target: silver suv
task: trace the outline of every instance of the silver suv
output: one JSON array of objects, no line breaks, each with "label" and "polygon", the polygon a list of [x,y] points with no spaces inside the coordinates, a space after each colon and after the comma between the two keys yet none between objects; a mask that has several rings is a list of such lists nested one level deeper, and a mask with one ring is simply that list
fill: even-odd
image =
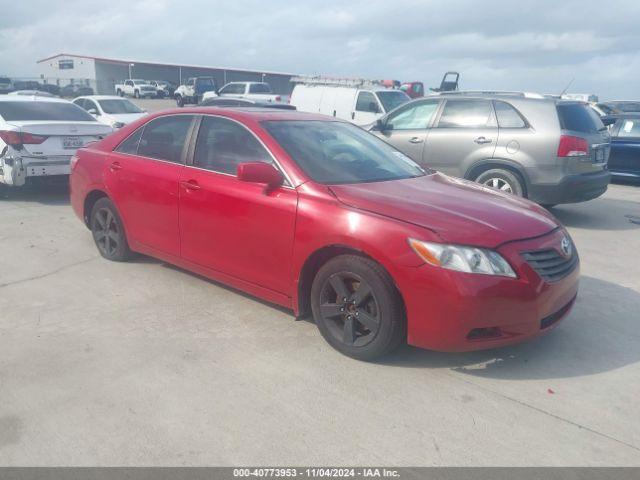
[{"label": "silver suv", "polygon": [[598,197],[606,191],[610,178],[607,166],[610,149],[610,136],[597,114],[585,103],[548,98],[536,94],[475,92],[453,92],[414,100],[390,112],[368,129],[420,164],[450,175],[472,180],[482,184],[525,197],[546,206],[585,201]]}]

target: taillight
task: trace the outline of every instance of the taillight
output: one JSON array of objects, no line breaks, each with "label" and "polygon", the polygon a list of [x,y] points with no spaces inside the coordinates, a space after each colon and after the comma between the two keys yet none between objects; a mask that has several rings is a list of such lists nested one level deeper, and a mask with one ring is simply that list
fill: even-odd
[{"label": "taillight", "polygon": [[44,142],[47,138],[47,136],[37,135],[32,134],[27,132],[22,132],[21,135],[22,144],[40,144]]},{"label": "taillight", "polygon": [[6,131],[0,130],[0,138],[8,145],[15,147],[21,147],[22,143],[21,141],[20,132],[14,131]]},{"label": "taillight", "polygon": [[25,144],[40,144],[44,142],[48,136],[36,135],[27,132],[9,131],[0,131],[0,138],[7,144],[14,147],[20,147]]},{"label": "taillight", "polygon": [[281,96],[277,95],[275,98],[275,100],[276,102],[280,102],[281,100]]},{"label": "taillight", "polygon": [[579,137],[564,135],[560,136],[560,141],[557,154],[558,157],[564,157],[583,156],[588,154],[588,143],[586,139]]}]

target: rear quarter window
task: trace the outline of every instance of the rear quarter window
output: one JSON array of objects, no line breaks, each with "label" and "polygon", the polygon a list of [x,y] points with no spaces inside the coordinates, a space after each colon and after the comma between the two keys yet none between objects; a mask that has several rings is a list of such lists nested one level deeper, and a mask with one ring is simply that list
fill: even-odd
[{"label": "rear quarter window", "polygon": [[602,122],[596,113],[588,105],[582,104],[559,104],[557,107],[559,118],[562,129],[567,130],[585,133],[591,133],[596,132],[605,128]]},{"label": "rear quarter window", "polygon": [[91,121],[95,123],[96,119],[78,106],[72,103],[54,102],[32,101],[25,101],[13,102],[9,101],[7,102],[0,102],[0,117],[7,121]]}]

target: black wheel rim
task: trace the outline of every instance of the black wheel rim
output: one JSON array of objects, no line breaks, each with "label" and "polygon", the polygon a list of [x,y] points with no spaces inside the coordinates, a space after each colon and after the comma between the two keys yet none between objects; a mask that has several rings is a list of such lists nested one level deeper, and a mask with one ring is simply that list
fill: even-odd
[{"label": "black wheel rim", "polygon": [[111,257],[115,255],[120,245],[121,239],[119,227],[113,214],[109,208],[102,208],[97,211],[96,214],[93,227],[94,237],[99,250],[106,256]]},{"label": "black wheel rim", "polygon": [[359,347],[365,346],[375,339],[380,327],[380,309],[376,298],[369,284],[357,274],[349,272],[342,272],[331,275],[325,282],[321,291],[319,313],[330,334],[338,341],[348,346]]}]

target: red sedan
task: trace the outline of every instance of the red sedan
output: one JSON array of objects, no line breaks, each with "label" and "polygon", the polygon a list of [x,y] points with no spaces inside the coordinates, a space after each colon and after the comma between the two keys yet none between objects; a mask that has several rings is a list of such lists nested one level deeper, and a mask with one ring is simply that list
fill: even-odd
[{"label": "red sedan", "polygon": [[340,352],[359,359],[372,359],[390,351],[404,341],[416,346],[443,351],[464,351],[507,345],[535,337],[553,328],[570,310],[578,292],[579,257],[567,232],[546,210],[524,199],[424,169],[379,139],[353,125],[327,117],[280,110],[193,108],[162,112],[146,117],[79,151],[72,161],[71,198],[74,211],[89,226],[100,254],[109,260],[124,261],[134,252],[152,256],[291,309],[297,317],[312,314],[323,337]]}]

